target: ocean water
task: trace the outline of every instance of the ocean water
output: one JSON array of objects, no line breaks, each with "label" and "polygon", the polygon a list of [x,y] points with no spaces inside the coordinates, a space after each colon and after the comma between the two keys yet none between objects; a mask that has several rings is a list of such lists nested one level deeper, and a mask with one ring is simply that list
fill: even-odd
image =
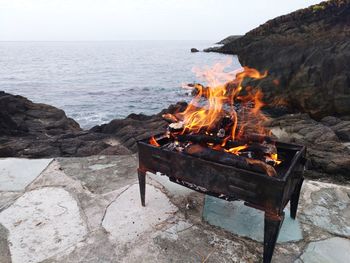
[{"label": "ocean water", "polygon": [[195,66],[200,67],[233,59],[232,68],[240,67],[237,57],[212,53],[190,53],[190,48],[194,47],[202,49],[212,45],[214,41],[112,41],[110,42],[0,42],[0,89],[9,93],[22,95],[36,102],[49,104],[64,110],[68,116],[76,120],[83,128],[89,128],[95,125],[105,123],[115,118],[125,117],[131,113],[153,114],[180,100],[191,100],[185,91],[181,87],[182,83],[190,83],[196,81],[196,77],[192,70]]}]

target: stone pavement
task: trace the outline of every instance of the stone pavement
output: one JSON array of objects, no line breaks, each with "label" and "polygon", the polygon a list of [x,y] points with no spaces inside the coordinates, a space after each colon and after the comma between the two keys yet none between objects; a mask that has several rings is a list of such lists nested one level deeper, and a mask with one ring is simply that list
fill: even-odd
[{"label": "stone pavement", "polygon": [[[141,207],[136,171],[137,158],[133,154],[122,156],[98,156],[79,158],[59,158],[51,160],[0,159],[0,263],[55,262],[215,262],[261,262],[262,251],[261,236],[262,218],[237,202],[231,203],[223,202],[212,205],[216,201],[207,196],[205,205],[203,195],[169,182],[166,177],[148,174],[146,190],[146,207]],[[282,228],[280,240],[274,252],[273,262],[295,262],[314,263],[350,262],[350,187],[312,181],[305,181],[296,222],[287,219]],[[218,221],[222,213],[226,214],[232,223]],[[205,220],[225,228],[229,231],[208,224]]]}]

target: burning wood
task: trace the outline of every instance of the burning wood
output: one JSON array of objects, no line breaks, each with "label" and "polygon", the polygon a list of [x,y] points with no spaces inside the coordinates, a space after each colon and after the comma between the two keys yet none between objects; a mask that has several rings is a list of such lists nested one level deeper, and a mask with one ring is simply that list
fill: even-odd
[{"label": "burning wood", "polygon": [[[265,172],[270,176],[276,176],[277,174],[273,166],[277,164],[278,161],[274,159],[275,153],[271,153],[268,149],[275,149],[271,152],[277,152],[275,145],[266,145],[254,143],[250,145],[246,144],[242,144],[242,142],[234,141],[227,142],[226,144],[229,148],[222,147],[223,140],[219,138],[205,135],[179,135],[174,139],[160,147],[170,150],[174,150],[202,158],[211,161],[218,162],[223,164],[235,166],[239,168],[252,170],[258,172]],[[157,142],[153,136],[152,142],[154,140]],[[156,146],[154,142],[151,144]]]},{"label": "burning wood", "polygon": [[180,132],[182,131],[184,127],[184,123],[180,121],[180,122],[173,123],[169,124],[168,129],[169,127],[169,131],[174,132]]},{"label": "burning wood", "polygon": [[243,157],[236,155],[228,153],[216,151],[210,148],[206,147],[196,144],[187,146],[185,149],[185,153],[210,161],[212,161],[223,164],[233,166],[239,168],[258,172],[262,173],[266,172],[270,176],[276,176],[277,174],[273,167],[261,161]]},{"label": "burning wood", "polygon": [[[199,77],[204,77],[208,85],[194,84],[190,87],[194,90],[195,96],[184,112],[174,114],[166,114],[162,116],[169,124],[166,135],[168,139],[161,143],[155,138],[151,139],[150,143],[155,146],[165,148],[169,150],[182,152],[208,160],[238,167],[244,169],[265,173],[270,176],[276,176],[277,172],[274,167],[280,164],[277,150],[268,130],[264,128],[262,124],[267,118],[260,110],[263,105],[262,100],[262,91],[249,87],[243,87],[242,83],[245,78],[259,79],[265,77],[266,73],[262,74],[256,70],[246,67],[242,70],[226,73],[221,65],[215,65],[213,69],[197,72]],[[253,130],[256,134],[251,134]]]}]

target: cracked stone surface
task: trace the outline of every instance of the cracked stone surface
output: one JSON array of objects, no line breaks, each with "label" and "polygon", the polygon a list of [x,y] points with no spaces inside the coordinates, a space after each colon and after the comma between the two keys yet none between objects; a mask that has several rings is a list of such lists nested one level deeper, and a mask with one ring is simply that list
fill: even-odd
[{"label": "cracked stone surface", "polygon": [[11,256],[8,241],[8,231],[1,223],[0,225],[0,262],[3,263],[11,263]]},{"label": "cracked stone surface", "polygon": [[80,214],[78,206],[76,202],[68,192],[60,188],[49,188],[49,187],[27,192],[8,208],[0,213],[0,223],[8,229],[11,255],[13,263],[39,262],[44,259],[57,253],[63,252],[67,248],[73,244],[83,239],[87,232],[87,229],[83,219]]},{"label": "cracked stone surface", "polygon": [[304,183],[301,194],[304,202],[300,203],[299,218],[308,224],[312,224],[330,232],[339,235],[350,237],[350,188],[332,184],[313,182]]},{"label": "cracked stone surface", "polygon": [[350,240],[337,237],[332,238],[316,242],[311,242],[307,247],[305,251],[301,256],[302,262],[315,263],[348,263],[350,260]]},{"label": "cracked stone surface", "polygon": [[169,180],[166,176],[158,174],[147,173],[148,177],[154,180],[159,183],[165,188],[167,189],[168,196],[169,195],[173,197],[177,197],[182,196],[182,197],[187,196],[195,191],[177,184],[175,184]]},{"label": "cracked stone surface", "polygon": [[53,159],[40,159],[34,160],[30,159],[10,158],[5,158],[0,160],[0,191],[23,191],[25,187],[41,173]]},{"label": "cracked stone surface", "polygon": [[146,207],[140,206],[139,186],[135,184],[131,186],[118,197],[107,209],[102,225],[111,235],[115,239],[119,241],[129,241],[134,239],[141,235],[142,233],[151,231],[161,224],[168,218],[178,210],[161,191],[150,185],[147,185],[146,194]]},{"label": "cracked stone surface", "polygon": [[[58,160],[60,163],[61,167],[66,174],[76,180],[80,181],[84,187],[88,188],[90,192],[99,194],[118,189],[119,185],[123,183],[129,184],[135,182],[137,176],[136,157],[133,155],[123,155],[119,156],[96,156],[81,158],[59,158]],[[83,169],[84,173],[80,173]]]},{"label": "cracked stone surface", "polygon": [[[83,182],[75,179],[67,175],[61,167],[60,161],[54,161],[40,176],[27,187],[30,190],[36,189],[49,186],[62,187],[70,192],[79,202],[80,207],[84,215],[85,215],[87,224],[90,231],[93,231],[99,228],[107,206],[123,191],[124,191],[128,181],[122,182],[117,186],[117,190],[112,191],[105,194],[95,194],[91,192],[87,188],[83,186]],[[73,158],[71,164],[81,161],[78,158]],[[81,170],[81,175],[91,171],[88,171]],[[99,173],[88,175],[98,177]],[[107,180],[104,184],[108,184]]]},{"label": "cracked stone surface", "polygon": [[[175,239],[164,234],[156,233],[149,243],[140,242],[140,247],[136,246],[129,251],[126,256],[121,262],[207,262],[213,262],[217,263],[228,262],[258,262],[259,258],[258,254],[252,242],[245,242],[236,238],[230,239],[222,235],[218,235],[213,231],[201,228],[203,227],[193,226],[177,232],[177,238]],[[164,232],[170,231],[169,228],[164,228]],[[174,226],[169,227],[174,229]],[[177,227],[175,223],[175,228]]]},{"label": "cracked stone surface", "polygon": [[110,241],[107,234],[102,228],[89,234],[87,238],[80,242],[79,242],[72,247],[67,250],[66,253],[58,254],[41,262],[44,263],[58,263],[62,262],[67,263],[72,263],[81,262],[85,263],[108,262],[116,262],[115,259],[117,258],[118,252],[116,244]]},{"label": "cracked stone surface", "polygon": [[[169,182],[167,177],[147,173],[146,198],[146,207],[141,206],[136,170],[137,162],[136,155],[126,156],[96,156],[81,158],[59,158],[51,162],[47,168],[43,170],[39,176],[24,178],[28,183],[18,191],[0,191],[0,263],[17,262],[69,263],[122,262],[156,262],[163,263],[204,262],[211,263],[231,262],[248,263],[261,262],[263,247],[261,242],[227,231],[220,226],[215,227],[202,220],[204,195]],[[302,240],[291,238],[288,242],[277,244],[272,261],[276,263],[293,262],[303,263],[326,262],[349,262],[341,260],[349,258],[349,205],[350,187],[312,181],[305,181],[302,191],[297,218],[302,232]],[[226,223],[234,222],[231,227],[237,228],[239,221],[249,224],[256,224],[257,217],[250,213],[243,213],[241,219],[234,216]],[[296,230],[287,230],[287,235],[296,235]]]},{"label": "cracked stone surface", "polygon": [[[240,236],[245,236],[260,242],[263,242],[264,236],[264,212],[245,206],[242,201],[230,202],[210,196],[206,196],[203,214],[203,219],[213,225],[220,227]],[[277,242],[283,242],[298,241],[302,239],[302,231],[297,218],[296,220],[290,219],[289,207],[285,209],[285,218],[282,225]]]},{"label": "cracked stone surface", "polygon": [[23,193],[19,192],[0,192],[0,212],[7,207],[13,203],[16,199],[18,197]]}]

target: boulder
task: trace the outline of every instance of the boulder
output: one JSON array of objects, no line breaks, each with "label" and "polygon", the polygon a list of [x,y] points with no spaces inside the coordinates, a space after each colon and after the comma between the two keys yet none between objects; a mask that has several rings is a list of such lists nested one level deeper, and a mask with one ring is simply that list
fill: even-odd
[{"label": "boulder", "polygon": [[4,92],[0,92],[0,135],[12,135],[16,134],[37,135],[49,136],[54,134],[56,135],[63,134],[67,132],[74,132],[81,131],[79,124],[72,119],[67,117],[63,110],[58,109],[52,106],[44,104],[34,103],[27,99],[21,96],[15,96]]},{"label": "boulder", "polygon": [[346,142],[350,142],[350,120],[343,120],[333,116],[328,116],[324,118],[320,121],[331,128],[339,138],[341,140]]},{"label": "boulder", "polygon": [[191,48],[191,53],[195,53],[200,51],[199,50],[195,48]]},{"label": "boulder", "polygon": [[[275,118],[266,122],[266,124],[278,138],[281,141],[290,142],[305,145],[307,149],[308,166],[307,175],[313,178],[318,178],[322,177],[331,180],[348,181],[350,178],[350,150],[337,133],[337,128],[334,126],[329,126],[322,122],[318,122],[314,120],[307,114],[290,114]],[[329,122],[331,118],[327,118]],[[334,120],[330,122],[334,124]],[[341,125],[342,121],[339,122]]]},{"label": "boulder", "polygon": [[74,156],[87,156],[99,154],[127,154],[131,152],[128,149],[121,145],[113,135],[97,133],[82,130],[77,122],[72,119],[67,117],[63,110],[58,109],[50,105],[35,103],[21,96],[15,96],[4,92],[0,92],[0,157],[15,157],[42,158],[63,156],[67,157]]},{"label": "boulder", "polygon": [[267,70],[269,74],[267,78],[260,80],[257,84],[263,89],[266,102],[283,101],[291,109],[296,112],[300,111],[310,114],[313,118],[320,119],[325,116],[336,115],[350,115],[350,62],[350,12],[350,2],[342,0],[330,0],[271,20],[247,33],[241,37],[226,41],[222,47],[205,50],[238,55],[241,65],[255,68],[261,71]]}]

